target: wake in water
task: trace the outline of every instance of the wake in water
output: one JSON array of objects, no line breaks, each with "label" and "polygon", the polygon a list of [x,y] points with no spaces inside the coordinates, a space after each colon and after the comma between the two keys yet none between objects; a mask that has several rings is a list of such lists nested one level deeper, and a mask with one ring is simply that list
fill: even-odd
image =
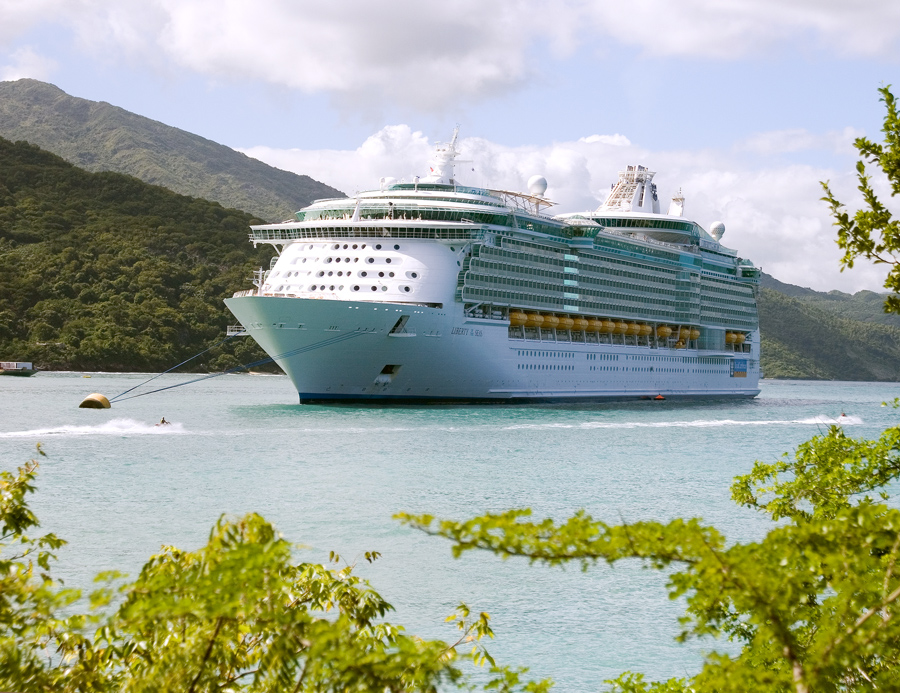
[{"label": "wake in water", "polygon": [[748,420],[744,421],[727,419],[719,420],[672,421],[656,422],[607,422],[591,421],[578,424],[524,424],[509,426],[504,430],[523,429],[575,428],[586,429],[596,428],[603,429],[665,428],[673,427],[678,428],[693,428],[739,426],[801,425],[809,425],[826,426],[837,425],[841,426],[858,425],[864,423],[860,417],[842,415],[838,417],[831,417],[823,415],[819,415],[810,418],[789,420]]},{"label": "wake in water", "polygon": [[97,425],[89,426],[67,425],[54,428],[48,428],[14,432],[0,433],[0,438],[29,438],[53,436],[67,437],[72,436],[107,435],[118,436],[143,435],[163,435],[184,433],[184,427],[179,423],[169,423],[165,425],[149,424],[126,418],[119,418]]}]

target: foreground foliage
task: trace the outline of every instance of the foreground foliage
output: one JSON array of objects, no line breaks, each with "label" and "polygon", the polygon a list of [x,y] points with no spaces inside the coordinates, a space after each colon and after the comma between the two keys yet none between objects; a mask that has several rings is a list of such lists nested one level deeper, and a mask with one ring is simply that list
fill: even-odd
[{"label": "foreground foliage", "polygon": [[[492,665],[487,690],[547,692],[551,683],[524,681],[524,670],[496,667],[481,640],[492,635],[487,614],[471,615],[464,604],[448,620],[454,621],[460,638],[453,643],[416,638],[382,619],[392,607],[348,566],[340,569],[293,561],[293,548],[262,517],[252,514],[235,521],[222,519],[213,529],[206,547],[190,552],[168,547],[147,562],[136,581],[114,589],[110,586],[91,594],[92,613],[60,616],[76,609],[79,592],[55,584],[50,574],[54,550],[65,543],[51,534],[32,539],[28,534],[39,526],[25,499],[33,491],[37,465],[33,461],[14,473],[0,472],[0,519],[3,534],[0,546],[0,689],[9,691],[88,692],[225,691],[272,692],[429,691],[473,688],[460,666],[465,660]],[[105,575],[108,585],[121,576]]]},{"label": "foreground foliage", "polygon": [[838,426],[800,446],[792,459],[787,457],[774,464],[757,462],[750,474],[736,478],[731,493],[738,504],[756,509],[776,522],[759,542],[730,543],[718,530],[695,519],[610,525],[581,512],[564,522],[532,521],[528,509],[490,514],[464,521],[438,520],[428,515],[400,515],[404,523],[452,541],[455,556],[475,548],[552,565],[574,562],[587,569],[597,563],[636,559],[655,569],[674,569],[669,578],[670,596],[685,598],[687,609],[681,638],[723,637],[741,645],[740,654],[710,653],[701,672],[688,680],[647,683],[638,675],[626,674],[610,684],[619,691],[815,691],[894,690],[900,687],[900,619],[896,619],[900,587],[900,512],[888,504],[888,486],[900,476],[900,427],[890,428],[876,441],[850,439]]}]

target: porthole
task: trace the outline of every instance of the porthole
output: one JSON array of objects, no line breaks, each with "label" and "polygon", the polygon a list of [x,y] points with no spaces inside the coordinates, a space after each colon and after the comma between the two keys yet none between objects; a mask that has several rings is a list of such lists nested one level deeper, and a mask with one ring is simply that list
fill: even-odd
[{"label": "porthole", "polygon": [[389,264],[390,264],[392,260],[390,259],[392,258],[386,258],[385,262]]},{"label": "porthole", "polygon": [[390,272],[389,275],[389,277],[394,277],[395,275],[395,273],[394,272]]},{"label": "porthole", "polygon": [[366,244],[362,244],[360,247],[361,249],[365,249],[366,248]]},{"label": "porthole", "polygon": [[455,247],[452,247],[451,245],[451,251],[455,252]]},{"label": "porthole", "polygon": [[374,258],[370,257],[366,259],[366,262],[370,264],[374,264],[375,261]]},{"label": "porthole", "polygon": [[334,285],[331,285],[329,288],[330,291],[334,291],[335,287]]},{"label": "porthole", "polygon": [[337,257],[336,259],[335,257],[335,262],[341,262],[341,258]]},{"label": "porthole", "polygon": [[384,272],[379,272],[378,275],[380,277],[384,277]]},{"label": "porthole", "polygon": [[283,285],[279,285],[275,291],[277,292],[281,292],[282,291],[284,287]]},{"label": "porthole", "polygon": [[332,258],[330,257],[329,257],[325,259],[325,263],[327,264],[332,262]]},{"label": "porthole", "polygon": [[352,260],[349,257],[344,259],[345,262],[348,263]]},{"label": "porthole", "polygon": [[347,249],[348,248],[348,244],[344,244],[343,247],[343,249]]},{"label": "porthole", "polygon": [[359,287],[360,288],[358,285],[354,285],[352,288],[353,291],[359,291]]},{"label": "porthole", "polygon": [[309,287],[309,291],[315,291],[316,289],[316,285],[312,285]]},{"label": "porthole", "polygon": [[340,248],[340,244],[334,244],[333,247],[333,249],[338,249]]},{"label": "porthole", "polygon": [[365,277],[367,276],[367,272],[366,271],[362,271],[359,273],[361,277]]},{"label": "porthole", "polygon": [[406,286],[402,287],[404,292],[410,292],[411,290],[409,286]]},{"label": "porthole", "polygon": [[400,246],[398,245],[394,245],[394,249],[397,250],[401,249],[400,248]]},{"label": "porthole", "polygon": [[381,250],[382,247],[381,244],[377,244],[375,247],[376,250]]},{"label": "porthole", "polygon": [[388,287],[386,286],[382,286],[381,289],[383,291],[387,291]]},{"label": "porthole", "polygon": [[345,286],[341,285],[339,287],[338,285],[338,290],[343,290]]},{"label": "porthole", "polygon": [[316,276],[319,277],[321,277],[325,275],[324,271],[319,271]]},{"label": "porthole", "polygon": [[407,276],[411,278],[415,279],[418,277],[418,273],[416,272],[407,272]]},{"label": "porthole", "polygon": [[371,290],[373,291],[377,291],[377,287],[375,286],[371,286]]},{"label": "porthole", "polygon": [[322,285],[319,287],[321,291],[324,291],[325,289],[325,285]]},{"label": "porthole", "polygon": [[353,244],[352,247],[352,249],[357,249],[358,247],[358,245],[357,244]]}]

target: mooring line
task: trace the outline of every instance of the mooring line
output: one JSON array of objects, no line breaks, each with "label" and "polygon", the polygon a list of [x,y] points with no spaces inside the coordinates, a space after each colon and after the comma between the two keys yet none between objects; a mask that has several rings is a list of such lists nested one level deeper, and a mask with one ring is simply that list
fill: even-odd
[{"label": "mooring line", "polygon": [[115,398],[120,402],[171,389],[232,373],[268,363],[283,358],[287,358],[327,346],[335,344],[366,334],[375,334],[371,332],[357,331],[334,337],[309,345],[284,352],[273,357],[269,357],[261,360],[229,369],[219,373],[209,374],[184,382],[125,397],[119,395]]},{"label": "mooring line", "polygon": [[117,395],[110,399],[111,403],[116,401],[124,395],[152,381],[161,376],[166,374],[187,363],[215,348],[223,344],[230,339],[238,335],[229,335],[224,339],[182,362],[163,372],[158,374],[139,384]]}]

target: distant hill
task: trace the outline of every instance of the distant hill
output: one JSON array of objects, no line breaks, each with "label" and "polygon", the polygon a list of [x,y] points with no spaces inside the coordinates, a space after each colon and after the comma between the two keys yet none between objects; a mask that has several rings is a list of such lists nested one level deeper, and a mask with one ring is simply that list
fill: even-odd
[{"label": "distant hill", "polygon": [[[762,338],[762,369],[766,378],[780,378],[851,380],[868,381],[875,380],[900,381],[900,328],[866,319],[860,320],[849,319],[823,307],[831,303],[808,295],[791,296],[769,288],[761,288],[759,302],[760,327]],[[840,301],[842,315],[853,315],[853,296]],[[860,301],[863,307],[857,314],[870,318],[868,299]]]},{"label": "distant hill", "polygon": [[[27,142],[13,143],[0,137],[0,360],[32,360],[41,368],[122,371],[163,371],[222,339],[227,325],[234,321],[221,301],[236,290],[249,288],[253,268],[267,266],[273,250],[267,246],[254,249],[246,237],[251,215],[204,200],[183,196],[128,176],[111,172],[89,173]],[[265,357],[253,340],[238,338],[196,360],[189,368],[217,370]]]},{"label": "distant hill", "polygon": [[844,318],[893,326],[900,328],[900,314],[886,314],[883,310],[885,295],[869,291],[860,291],[855,294],[849,294],[834,290],[829,292],[820,292],[790,284],[784,283],[767,274],[762,273],[761,286],[778,292],[796,299],[807,305]]},{"label": "distant hill", "polygon": [[89,171],[113,171],[130,175],[152,184],[163,186],[181,194],[216,201],[226,207],[244,210],[264,221],[280,221],[291,217],[294,212],[318,198],[343,197],[343,193],[311,178],[277,169],[227,147],[190,133],[135,114],[104,102],[96,102],[71,96],[53,85],[30,79],[0,83],[0,136],[13,141],[26,140],[60,156],[72,163]]}]

